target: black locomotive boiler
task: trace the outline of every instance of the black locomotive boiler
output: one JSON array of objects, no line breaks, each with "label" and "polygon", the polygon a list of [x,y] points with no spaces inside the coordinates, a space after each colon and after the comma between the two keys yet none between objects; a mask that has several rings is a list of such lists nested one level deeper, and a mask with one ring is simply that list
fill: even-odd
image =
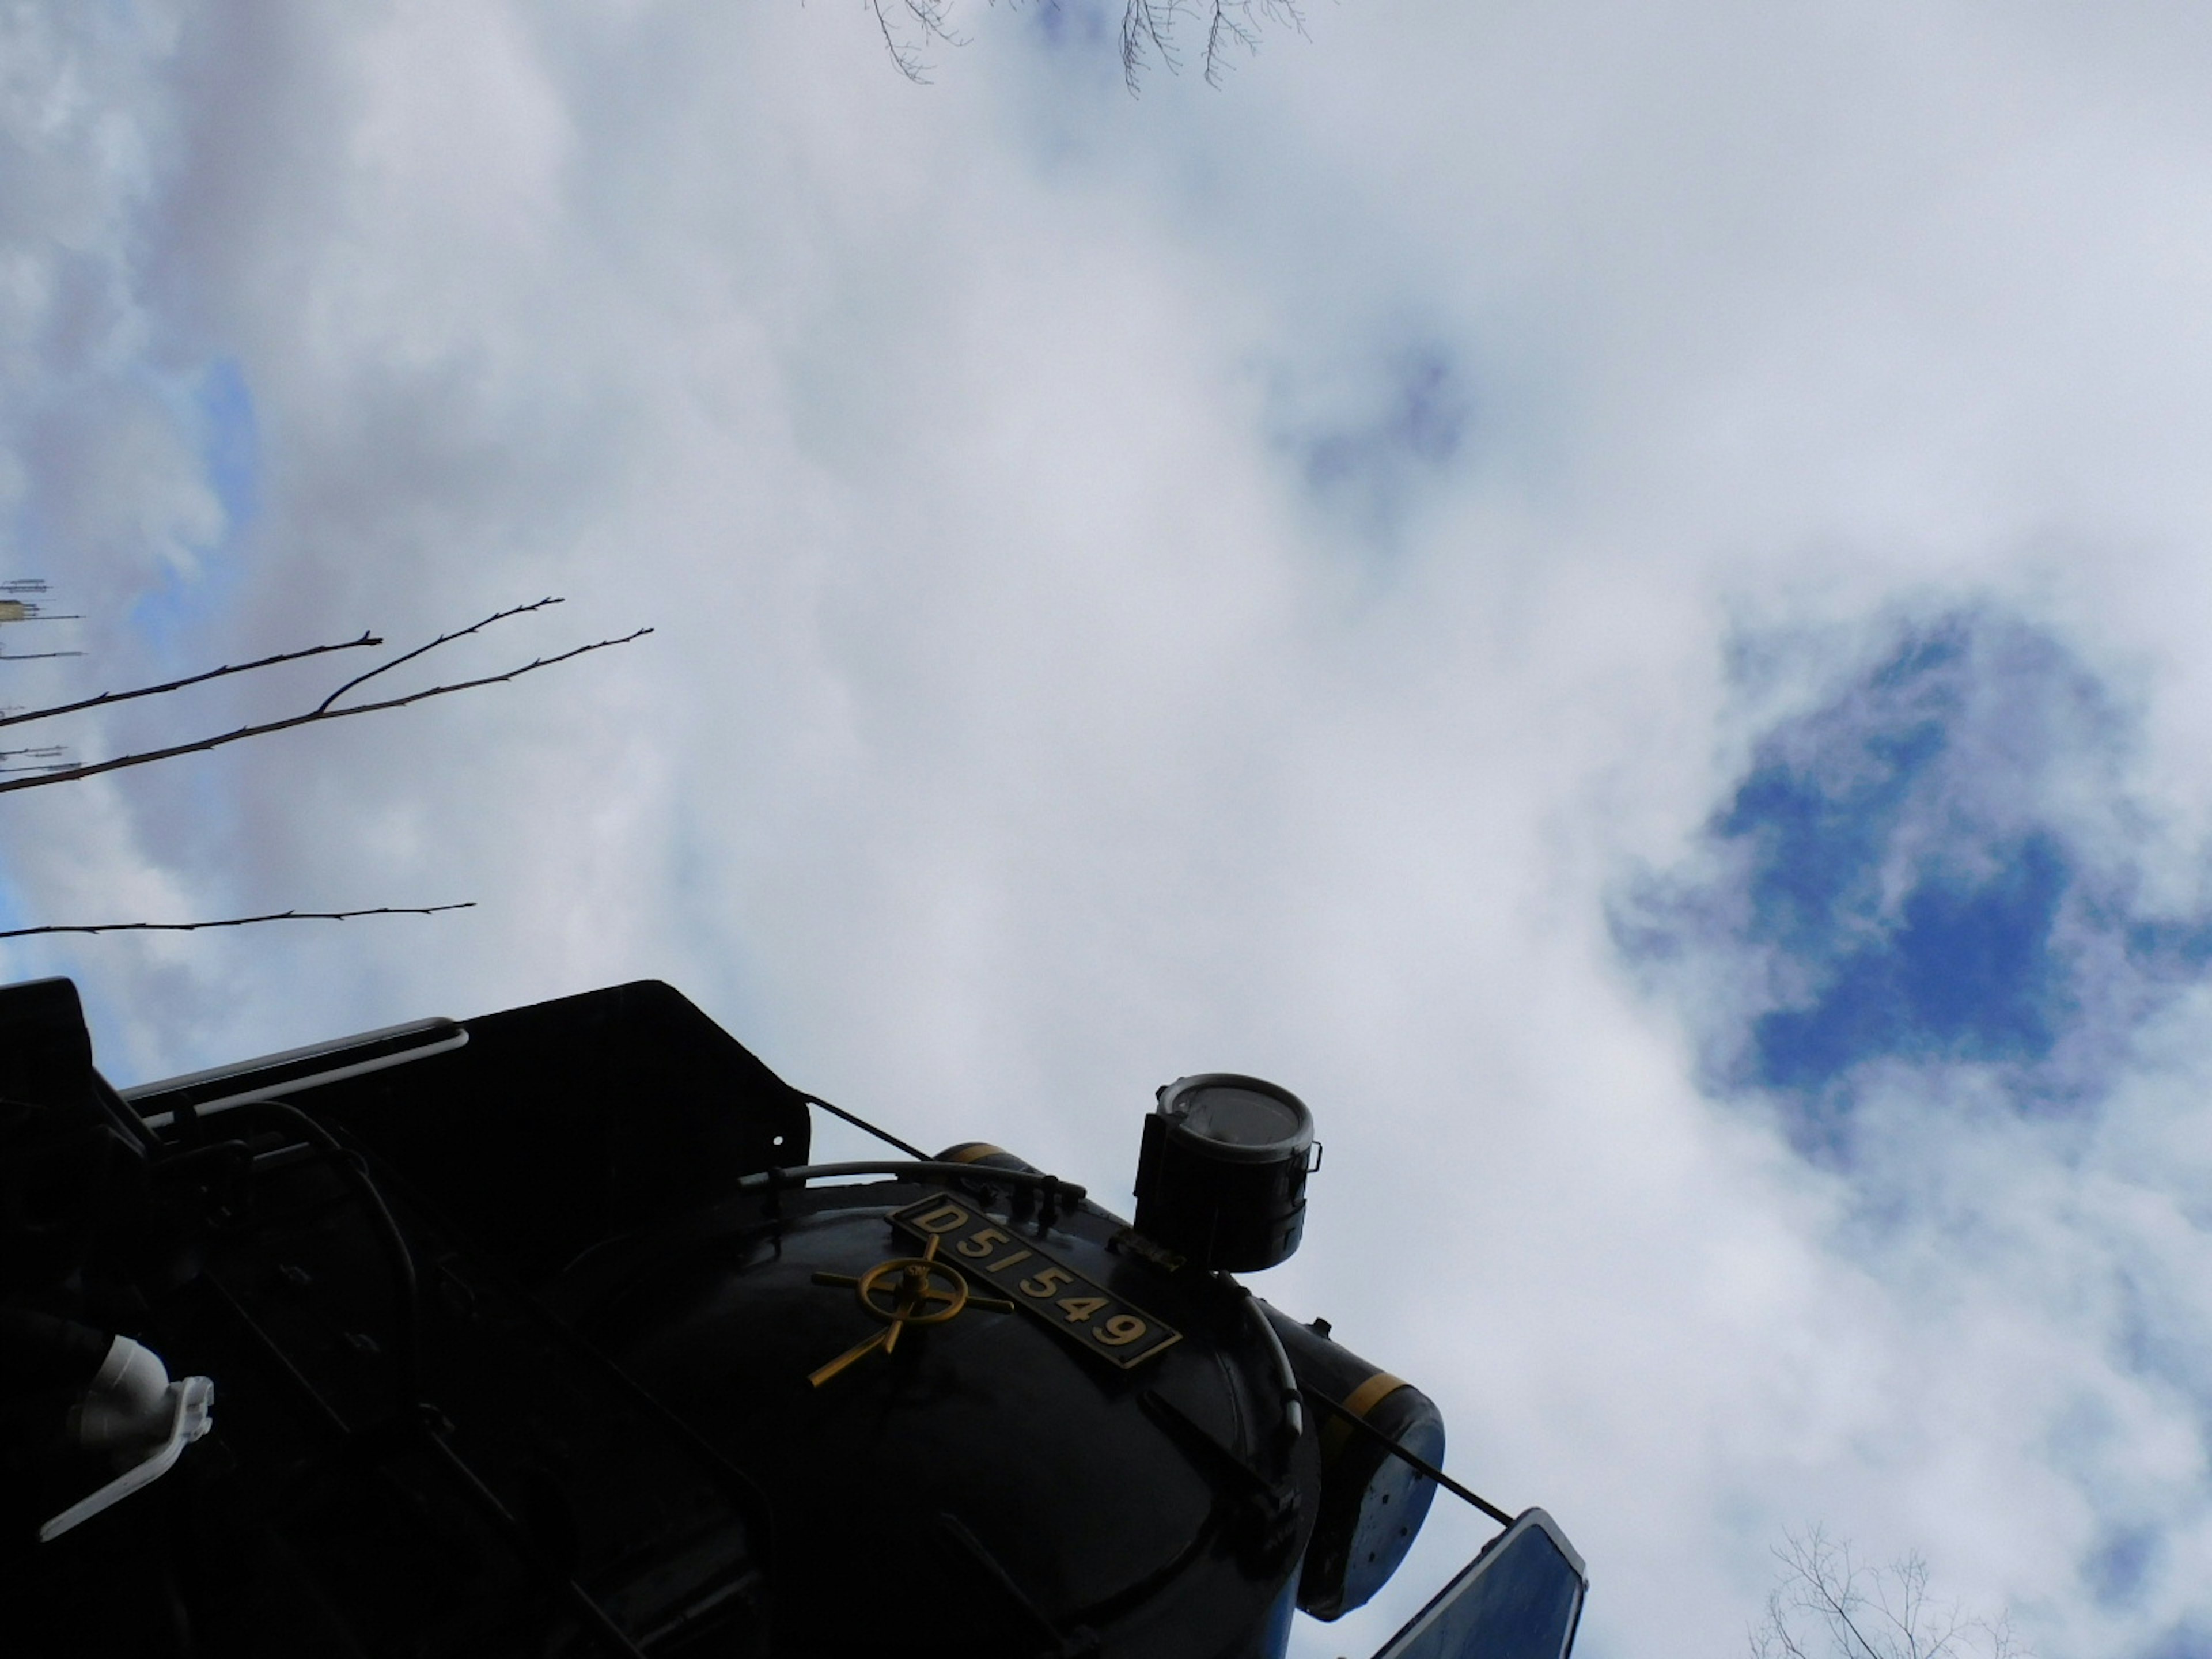
[{"label": "black locomotive boiler", "polygon": [[[1234,1277],[1283,1261],[1298,1244],[1315,1136],[1306,1106],[1260,1079],[1206,1073],[1166,1086],[1145,1119],[1132,1219],[994,1145],[964,1143],[932,1157],[785,1083],[669,987],[637,983],[460,1022],[433,1019],[118,1092],[96,1072],[74,986],[59,979],[0,988],[0,1453],[9,1534],[0,1569],[0,1651],[52,1655],[299,1656],[1096,1656],[1097,1659],[1273,1659],[1298,1610],[1328,1620],[1364,1603],[1399,1566],[1440,1482],[1505,1527],[1377,1656],[1382,1659],[1566,1659],[1587,1583],[1579,1557],[1541,1510],[1506,1516],[1443,1474],[1444,1427],[1426,1395],[1255,1296]],[[811,1165],[812,1115],[829,1111],[883,1138],[895,1158]]]}]

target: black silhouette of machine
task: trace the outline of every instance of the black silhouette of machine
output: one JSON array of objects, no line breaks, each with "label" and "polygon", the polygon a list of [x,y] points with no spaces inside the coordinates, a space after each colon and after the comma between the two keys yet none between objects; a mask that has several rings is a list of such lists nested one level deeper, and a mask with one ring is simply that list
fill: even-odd
[{"label": "black silhouette of machine", "polygon": [[[462,1022],[429,1020],[118,1093],[97,1073],[74,986],[58,979],[0,988],[0,1449],[9,1539],[0,1565],[0,1650],[89,1656],[921,1656],[1265,1659],[1282,1653],[1295,1607],[1328,1620],[1364,1603],[1399,1566],[1440,1482],[1506,1526],[1377,1659],[1566,1659],[1587,1586],[1580,1558],[1540,1510],[1510,1517],[1443,1475],[1443,1425],[1426,1395],[1255,1297],[1230,1275],[1278,1263],[1297,1246],[1315,1140],[1306,1106],[1261,1079],[1211,1073],[1170,1085],[1145,1120],[1133,1224],[1004,1150],[975,1142],[931,1157],[787,1085],[667,986],[636,983]],[[808,1164],[813,1111],[848,1117],[899,1152],[882,1163]]]}]

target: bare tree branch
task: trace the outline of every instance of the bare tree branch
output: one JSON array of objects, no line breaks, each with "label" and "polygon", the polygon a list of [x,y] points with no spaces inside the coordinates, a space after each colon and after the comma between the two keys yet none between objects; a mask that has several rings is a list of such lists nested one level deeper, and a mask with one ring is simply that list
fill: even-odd
[{"label": "bare tree branch", "polygon": [[[1178,20],[1206,27],[1202,72],[1209,85],[1220,85],[1231,47],[1256,53],[1263,26],[1273,21],[1306,33],[1303,0],[1125,0],[1118,43],[1125,82],[1131,94],[1138,94],[1144,70],[1154,55],[1170,74],[1180,73],[1184,58],[1174,40]],[[927,84],[929,66],[921,53],[933,40],[957,46],[968,43],[953,27],[953,0],[864,0],[897,70],[912,82]]]},{"label": "bare tree branch", "polygon": [[1121,33],[1121,52],[1126,86],[1133,96],[1138,93],[1147,47],[1157,51],[1170,74],[1181,67],[1172,43],[1173,21],[1182,0],[1127,0]]},{"label": "bare tree branch", "polygon": [[1781,1583],[1767,1597],[1765,1620],[1748,1632],[1748,1648],[1754,1659],[1965,1659],[1986,1652],[1990,1659],[2031,1659],[2013,1637],[2008,1618],[1992,1620],[1963,1616],[1955,1606],[1931,1596],[1928,1564],[1917,1553],[1909,1553],[1883,1570],[1868,1569],[1854,1559],[1848,1542],[1837,1542],[1816,1525],[1803,1534],[1790,1533],[1772,1552],[1782,1568]]},{"label": "bare tree branch", "polygon": [[53,934],[97,934],[128,931],[165,931],[186,932],[291,920],[340,921],[363,917],[384,915],[428,915],[477,907],[473,901],[424,907],[387,907],[322,913],[292,910],[244,917],[186,922],[127,922],[94,925],[48,925],[0,931],[0,939]]},{"label": "bare tree branch", "polygon": [[[338,707],[341,697],[383,674],[501,621],[563,603],[552,596],[497,611],[465,628],[447,633],[345,681],[306,712],[82,766],[62,744],[0,750],[0,793],[66,783],[109,772],[210,750],[283,730],[386,710],[476,688],[505,683],[596,651],[629,643],[654,631],[644,627],[620,637],[604,639],[507,670],[356,705]],[[49,924],[0,930],[0,940],[60,934],[96,935],[123,932],[191,932],[286,921],[343,921],[380,915],[431,915],[475,907],[474,901],[428,906],[381,907],[322,912],[285,911],[246,916],[179,922],[126,921],[101,924]],[[25,712],[0,711],[0,726],[13,726],[173,692],[222,678],[339,651],[380,647],[384,640],[365,630],[359,638],[285,652],[157,684]],[[932,11],[943,0],[905,0],[922,15]]]},{"label": "bare tree branch", "polygon": [[[1893,1659],[1875,1649],[1861,1631],[1852,1615],[1854,1607],[1863,1603],[1852,1593],[1852,1585],[1847,1578],[1840,1595],[1832,1592],[1825,1583],[1819,1586],[1818,1591],[1829,1614],[1848,1634],[1864,1659]],[[1907,1648],[1911,1659],[1922,1659],[1920,1656]]]},{"label": "bare tree branch", "polygon": [[131,700],[168,693],[214,679],[332,652],[382,646],[384,641],[366,631],[357,639],[281,653],[252,662],[226,665],[173,681],[119,692],[106,692],[76,702],[52,706],[0,717],[0,726],[14,726]]},{"label": "bare tree branch", "polygon": [[[895,65],[906,78],[918,84],[927,84],[927,65],[920,56],[920,46],[933,38],[954,46],[965,45],[965,40],[952,33],[947,0],[867,0]],[[892,22],[892,9],[901,9],[916,24],[919,43],[912,45],[900,40]]]},{"label": "bare tree branch", "polygon": [[1298,0],[1126,0],[1121,33],[1121,52],[1125,81],[1132,94],[1137,94],[1146,58],[1155,52],[1169,73],[1179,72],[1182,63],[1172,40],[1178,17],[1187,14],[1194,21],[1203,14],[1206,32],[1201,72],[1209,85],[1220,86],[1229,52],[1233,46],[1256,53],[1263,24],[1271,21],[1305,33],[1304,15]]},{"label": "bare tree branch", "polygon": [[0,750],[0,775],[47,772],[64,770],[76,763],[67,746],[59,744],[48,744]]},{"label": "bare tree branch", "polygon": [[474,634],[511,617],[535,611],[565,602],[562,598],[549,597],[493,613],[470,627],[441,635],[429,642],[350,679],[329,694],[315,711],[318,714],[328,709],[344,693],[373,678],[457,639]]},{"label": "bare tree branch", "polygon": [[[505,672],[433,687],[404,696],[344,708],[331,708],[329,699],[308,712],[183,743],[50,773],[0,779],[0,793],[69,783],[105,773],[152,763],[191,753],[203,752],[276,732],[398,708],[464,690],[513,681],[527,674],[593,652],[629,643],[654,631],[649,626],[620,637],[605,639],[549,657],[542,657]],[[448,635],[407,655],[411,657],[475,629]],[[371,676],[364,675],[340,688],[342,691]],[[543,601],[521,610],[537,609]]]}]

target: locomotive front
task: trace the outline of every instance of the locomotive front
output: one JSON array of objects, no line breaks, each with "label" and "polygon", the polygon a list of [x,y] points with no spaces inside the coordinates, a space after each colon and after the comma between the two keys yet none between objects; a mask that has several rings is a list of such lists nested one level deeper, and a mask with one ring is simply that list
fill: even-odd
[{"label": "locomotive front", "polygon": [[[810,1165],[811,1113],[839,1109],[792,1089],[667,987],[636,984],[459,1023],[434,1020],[124,1092],[99,1079],[65,981],[0,990],[0,1095],[11,1103],[0,1171],[0,1364],[18,1534],[0,1577],[0,1632],[24,1651],[149,1653],[1023,1655],[1262,1659],[1282,1653],[1295,1608],[1329,1619],[1364,1603],[1399,1566],[1443,1478],[1443,1422],[1422,1392],[1271,1307],[1235,1279],[1297,1249],[1315,1149],[1311,1114],[1293,1095],[1257,1079],[1210,1073],[1168,1085],[1145,1121],[1133,1222],[1011,1153],[981,1142],[863,1164]],[[1546,1516],[1512,1524],[1383,1650],[1392,1659],[1565,1659],[1584,1590],[1581,1562]],[[145,1357],[127,1399],[111,1359],[124,1347]],[[126,1425],[95,1445],[85,1423]]]}]

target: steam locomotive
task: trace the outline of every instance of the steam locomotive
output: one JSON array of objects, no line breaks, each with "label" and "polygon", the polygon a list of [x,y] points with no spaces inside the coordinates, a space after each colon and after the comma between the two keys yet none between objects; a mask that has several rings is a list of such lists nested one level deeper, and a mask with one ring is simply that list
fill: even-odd
[{"label": "steam locomotive", "polygon": [[[1326,1620],[1365,1602],[1400,1565],[1440,1483],[1504,1528],[1376,1659],[1567,1659],[1588,1583],[1581,1559],[1546,1514],[1499,1512],[1443,1473],[1443,1424],[1426,1395],[1255,1297],[1232,1276],[1280,1262],[1299,1243],[1315,1126],[1303,1102],[1260,1079],[1208,1073],[1168,1085],[1145,1118],[1132,1221],[999,1146],[969,1142],[932,1155],[788,1085],[666,985],[635,983],[465,1021],[428,1020],[118,1092],[97,1072],[74,985],[55,979],[0,988],[0,1651],[80,1656],[422,1656],[983,1659],[1274,1659],[1297,1608]],[[814,1113],[841,1116],[887,1142],[882,1162],[809,1164]]]}]

